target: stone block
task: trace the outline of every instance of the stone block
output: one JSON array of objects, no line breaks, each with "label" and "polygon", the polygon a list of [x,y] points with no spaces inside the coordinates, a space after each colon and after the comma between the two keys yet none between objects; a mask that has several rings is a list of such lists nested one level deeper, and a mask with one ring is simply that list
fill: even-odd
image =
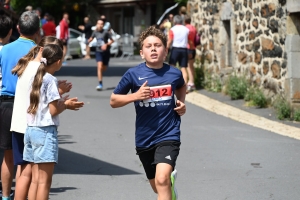
[{"label": "stone block", "polygon": [[300,52],[288,52],[287,55],[288,58],[287,63],[287,78],[300,78],[300,66],[299,68],[300,62]]},{"label": "stone block", "polygon": [[285,48],[287,52],[300,52],[300,35],[287,35],[286,37],[285,44]]},{"label": "stone block", "polygon": [[222,5],[220,14],[221,20],[228,20],[232,19],[234,15],[232,7],[232,4],[229,2],[224,2]]},{"label": "stone block", "polygon": [[287,3],[287,8],[288,12],[292,13],[296,12],[300,12],[300,1],[298,0],[288,0]]},{"label": "stone block", "polygon": [[287,98],[286,99],[291,102],[294,103],[300,103],[300,78],[293,78],[289,79],[286,79],[285,82],[285,94]]}]

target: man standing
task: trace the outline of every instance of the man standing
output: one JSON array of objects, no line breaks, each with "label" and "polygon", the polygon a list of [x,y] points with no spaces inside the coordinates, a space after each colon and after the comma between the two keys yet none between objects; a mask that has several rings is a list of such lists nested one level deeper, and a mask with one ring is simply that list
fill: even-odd
[{"label": "man standing", "polygon": [[84,32],[85,36],[86,51],[86,55],[85,55],[84,59],[90,59],[90,48],[88,44],[88,39],[91,37],[92,33],[92,26],[90,22],[88,17],[85,17],[84,20],[85,25],[84,23],[84,25],[80,25],[78,28]]},{"label": "man standing", "polygon": [[176,66],[177,62],[178,62],[182,72],[185,81],[187,84],[188,76],[187,72],[188,56],[188,51],[187,46],[188,44],[193,45],[189,34],[189,29],[183,25],[182,26],[183,21],[181,16],[177,15],[174,18],[174,25],[169,32],[167,47],[169,49],[172,43],[172,48],[170,57],[169,61],[169,65]]},{"label": "man standing", "polygon": [[96,90],[100,91],[103,89],[103,85],[102,80],[103,73],[107,68],[109,63],[110,57],[110,46],[114,41],[111,36],[111,35],[108,31],[104,30],[104,21],[100,19],[97,22],[96,29],[88,41],[89,44],[95,37],[97,40],[97,45],[95,55],[96,60],[97,64],[97,72],[99,84],[96,86]]},{"label": "man standing", "polygon": [[4,156],[1,168],[2,190],[2,200],[10,200],[10,193],[12,182],[14,167],[13,163],[12,142],[12,134],[10,131],[11,121],[16,85],[18,77],[12,74],[11,71],[17,63],[20,58],[27,54],[32,47],[41,39],[40,32],[40,21],[38,16],[35,12],[31,11],[25,11],[20,17],[18,23],[18,28],[20,36],[17,40],[9,44],[5,45],[2,49],[0,53],[0,64],[2,68],[2,86],[0,108],[0,148],[4,150]]},{"label": "man standing", "polygon": [[59,24],[60,26],[60,30],[59,39],[62,40],[63,44],[63,59],[65,58],[67,51],[68,46],[69,32],[69,17],[68,13],[64,13],[63,15],[63,19],[61,20]]},{"label": "man standing", "polygon": [[190,92],[194,90],[195,90],[194,79],[195,75],[194,66],[194,62],[196,53],[195,49],[195,45],[194,43],[196,35],[197,32],[195,27],[194,26],[189,23],[191,23],[191,19],[190,16],[186,15],[185,18],[185,25],[189,30],[189,37],[190,37],[192,42],[190,43],[193,45],[188,44],[188,65],[187,69],[188,73],[188,80],[187,91]]}]

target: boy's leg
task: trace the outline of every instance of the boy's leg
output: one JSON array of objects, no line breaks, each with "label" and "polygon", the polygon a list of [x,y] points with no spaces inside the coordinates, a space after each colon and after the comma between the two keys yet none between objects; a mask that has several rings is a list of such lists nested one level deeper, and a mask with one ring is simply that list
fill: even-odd
[{"label": "boy's leg", "polygon": [[102,72],[103,74],[103,68],[106,66],[104,66],[102,61],[98,62],[97,63],[97,74],[99,83],[101,80],[102,82],[102,76],[103,78]]},{"label": "boy's leg", "polygon": [[52,179],[54,168],[55,163],[42,163],[38,164],[38,181],[37,196],[37,200],[48,200],[49,196],[50,189],[52,181]]},{"label": "boy's leg", "polygon": [[97,52],[96,50],[95,54],[95,58],[97,63],[97,69],[98,85],[96,86],[96,90],[101,91],[103,88],[102,81],[103,65],[103,56],[101,52]]},{"label": "boy's leg", "polygon": [[156,165],[155,184],[158,195],[158,200],[172,200],[171,183],[170,177],[173,170],[173,167],[170,165],[166,163],[160,163]]}]

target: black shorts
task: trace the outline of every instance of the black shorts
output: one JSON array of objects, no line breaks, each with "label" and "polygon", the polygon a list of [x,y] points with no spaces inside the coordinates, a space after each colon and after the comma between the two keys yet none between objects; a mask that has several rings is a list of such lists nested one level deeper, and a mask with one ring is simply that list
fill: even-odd
[{"label": "black shorts", "polygon": [[195,49],[191,50],[189,48],[188,52],[188,56],[189,60],[194,60],[195,59],[196,51]]},{"label": "black shorts", "polygon": [[1,99],[0,106],[0,148],[6,150],[11,150],[12,148],[12,135],[10,129],[11,125],[11,121],[13,109],[14,99]]},{"label": "black shorts", "polygon": [[141,162],[142,162],[146,175],[149,180],[155,178],[156,168],[156,164],[161,163],[166,163],[172,166],[174,171],[176,163],[177,158],[179,154],[180,148],[180,144],[182,144],[178,141],[166,141],[155,145],[146,149],[142,149],[136,148],[137,154],[137,156],[138,154]]},{"label": "black shorts", "polygon": [[95,54],[96,62],[103,62],[103,65],[108,66],[110,58],[110,51],[101,51],[103,52],[96,51]]},{"label": "black shorts", "polygon": [[14,165],[19,165],[28,164],[29,162],[23,160],[24,142],[24,133],[12,132],[12,137],[13,155]]},{"label": "black shorts", "polygon": [[186,48],[181,48],[173,47],[171,51],[169,62],[170,65],[176,66],[177,61],[178,62],[180,67],[187,67],[188,63],[188,49]]}]

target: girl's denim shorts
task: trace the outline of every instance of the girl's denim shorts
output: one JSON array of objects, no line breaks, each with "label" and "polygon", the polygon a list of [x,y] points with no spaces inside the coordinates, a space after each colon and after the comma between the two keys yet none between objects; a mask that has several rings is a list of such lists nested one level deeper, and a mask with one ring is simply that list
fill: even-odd
[{"label": "girl's denim shorts", "polygon": [[58,149],[57,126],[36,127],[32,127],[28,126],[26,130],[24,140],[24,145],[23,159],[26,161],[34,163],[46,163],[53,162],[57,163],[58,161]]}]

